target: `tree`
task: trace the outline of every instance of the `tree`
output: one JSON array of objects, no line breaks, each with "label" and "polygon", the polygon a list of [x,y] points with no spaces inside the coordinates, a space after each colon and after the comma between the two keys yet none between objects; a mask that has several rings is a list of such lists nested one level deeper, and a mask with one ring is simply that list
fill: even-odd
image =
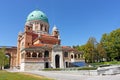
[{"label": "tree", "polygon": [[84,49],[84,53],[85,61],[89,63],[96,62],[97,58],[96,49],[98,43],[97,42],[95,38],[94,37],[90,37],[86,44],[85,43]]},{"label": "tree", "polygon": [[120,29],[117,29],[113,31],[108,34],[103,34],[100,42],[102,43],[104,48],[106,51],[107,57],[107,61],[116,60],[118,60],[119,62],[120,58]]},{"label": "tree", "polygon": [[106,59],[106,52],[104,48],[103,49],[103,44],[101,43],[100,42],[97,46],[97,61],[99,62],[107,60]]},{"label": "tree", "polygon": [[1,48],[0,51],[0,70],[2,70],[4,68],[5,62],[7,59],[7,57],[5,55],[5,48]]}]

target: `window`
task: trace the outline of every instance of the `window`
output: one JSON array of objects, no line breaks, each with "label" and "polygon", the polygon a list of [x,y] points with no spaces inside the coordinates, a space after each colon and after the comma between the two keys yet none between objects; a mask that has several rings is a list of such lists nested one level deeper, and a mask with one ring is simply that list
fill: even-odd
[{"label": "window", "polygon": [[40,24],[41,28],[42,31],[43,29],[43,24]]},{"label": "window", "polygon": [[32,57],[37,57],[37,53],[33,52]]},{"label": "window", "polygon": [[30,30],[30,27],[28,27],[28,30]]},{"label": "window", "polygon": [[31,57],[31,56],[30,52],[27,52],[26,55],[26,57]]},{"label": "window", "polygon": [[68,52],[64,52],[64,57],[68,57]]},{"label": "window", "polygon": [[43,15],[40,16],[43,17]]},{"label": "window", "polygon": [[38,57],[42,57],[42,53],[40,53],[39,52]]},{"label": "window", "polygon": [[80,54],[78,54],[78,58],[80,58]]},{"label": "window", "polygon": [[73,59],[73,55],[71,55],[71,59]]},{"label": "window", "polygon": [[30,44],[31,43],[28,43],[28,47]]},{"label": "window", "polygon": [[45,50],[44,57],[49,57],[49,53],[50,52],[46,51]]},{"label": "window", "polygon": [[45,26],[45,31],[47,31],[47,28]]},{"label": "window", "polygon": [[75,53],[74,58],[77,58],[77,55]]}]

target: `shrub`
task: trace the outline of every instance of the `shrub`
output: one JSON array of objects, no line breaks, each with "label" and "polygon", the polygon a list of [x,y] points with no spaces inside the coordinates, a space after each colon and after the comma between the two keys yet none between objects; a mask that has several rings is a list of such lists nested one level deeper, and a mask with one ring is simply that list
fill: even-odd
[{"label": "shrub", "polygon": [[46,68],[42,70],[45,71],[59,71],[63,69],[58,68],[52,69],[54,68]]},{"label": "shrub", "polygon": [[96,70],[98,68],[94,67],[80,67],[82,68],[78,68],[78,70]]}]

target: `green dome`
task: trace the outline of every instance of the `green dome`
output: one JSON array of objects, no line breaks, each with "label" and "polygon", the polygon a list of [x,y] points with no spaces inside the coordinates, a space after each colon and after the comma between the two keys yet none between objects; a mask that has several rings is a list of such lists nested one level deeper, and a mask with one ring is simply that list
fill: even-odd
[{"label": "green dome", "polygon": [[27,21],[40,20],[41,20],[48,23],[48,19],[46,15],[41,11],[37,10],[34,11],[33,11],[28,15],[27,20]]}]

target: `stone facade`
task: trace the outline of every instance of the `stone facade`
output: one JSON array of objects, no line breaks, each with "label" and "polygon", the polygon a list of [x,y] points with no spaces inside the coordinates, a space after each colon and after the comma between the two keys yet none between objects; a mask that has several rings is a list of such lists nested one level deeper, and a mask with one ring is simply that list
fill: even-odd
[{"label": "stone facade", "polygon": [[[24,32],[19,33],[18,38],[17,55],[18,53],[18,65],[20,68],[20,70],[40,70],[46,68],[65,68],[70,67],[70,63],[74,62],[83,61],[84,61],[83,57],[80,56],[84,55],[80,52],[70,47],[66,46],[62,46],[60,45],[61,41],[59,31],[55,25],[52,30],[52,34],[49,33],[49,25],[48,20],[45,14],[41,11],[35,10],[28,15],[27,20],[25,24]],[[45,17],[42,17],[43,16]]]},{"label": "stone facade", "polygon": [[[30,70],[40,70],[46,68],[66,68],[71,66],[69,65],[73,62],[80,62],[80,61],[84,62],[83,55],[84,54],[76,50],[75,49],[68,46],[63,46],[61,45],[61,41],[59,31],[56,26],[54,26],[50,35],[49,31],[49,24],[47,16],[41,11],[37,10],[36,10],[32,12],[28,15],[25,25],[24,30],[24,32],[19,32],[17,40],[17,51],[15,47],[15,50],[10,52],[11,58],[10,63],[11,67],[15,67],[20,69],[21,71]],[[7,51],[9,51],[8,49]]]}]

